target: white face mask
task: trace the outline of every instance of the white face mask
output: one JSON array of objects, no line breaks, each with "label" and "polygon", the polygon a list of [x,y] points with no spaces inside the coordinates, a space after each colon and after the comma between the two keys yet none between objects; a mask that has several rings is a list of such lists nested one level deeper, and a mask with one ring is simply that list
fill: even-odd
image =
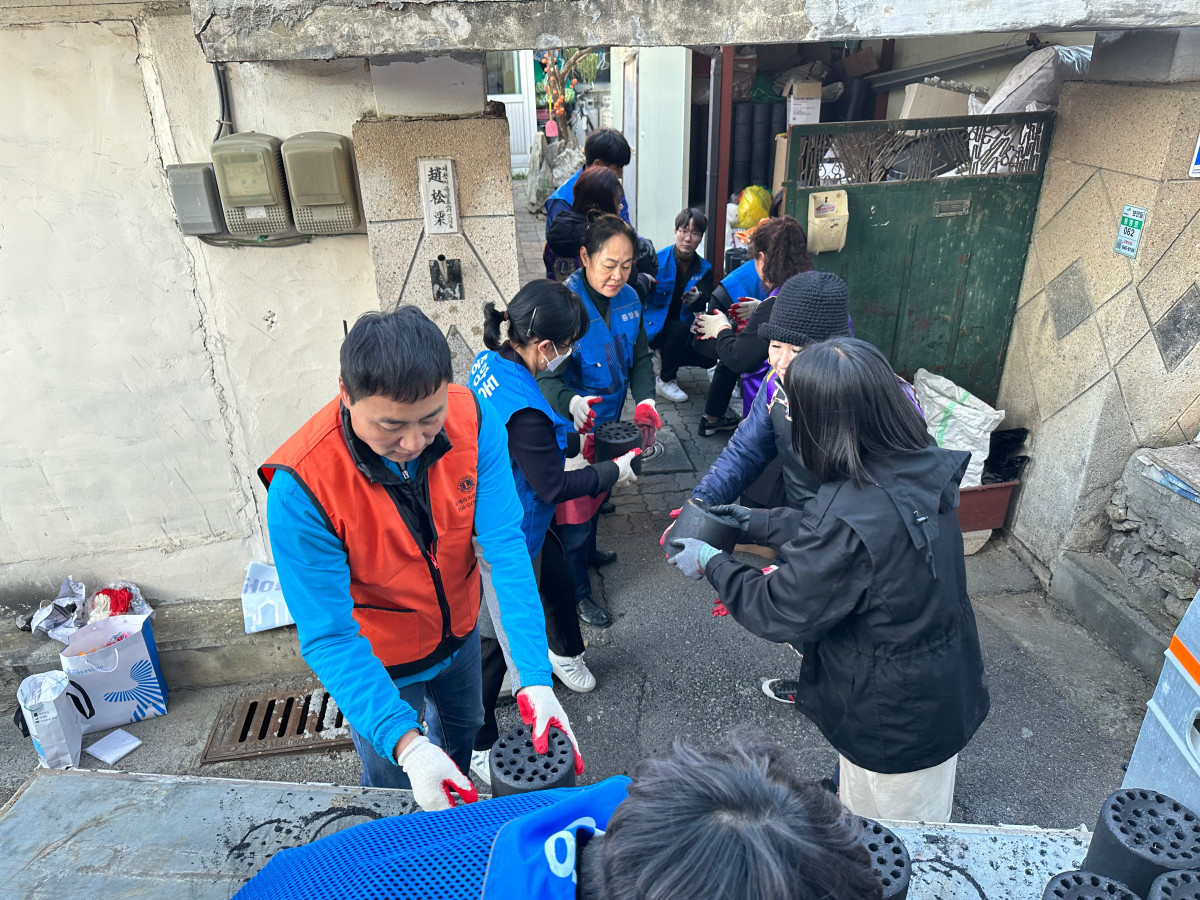
[{"label": "white face mask", "polygon": [[565,362],[570,356],[573,351],[569,351],[563,354],[557,354],[553,359],[546,359],[546,370],[549,372],[553,372]]}]

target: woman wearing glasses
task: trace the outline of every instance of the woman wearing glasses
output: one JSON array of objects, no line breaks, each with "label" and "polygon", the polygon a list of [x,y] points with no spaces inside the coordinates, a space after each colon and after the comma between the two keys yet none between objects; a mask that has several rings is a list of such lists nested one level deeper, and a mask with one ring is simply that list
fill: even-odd
[{"label": "woman wearing glasses", "polygon": [[[580,438],[569,421],[556,414],[541,393],[536,380],[536,373],[555,370],[572,355],[577,341],[588,331],[588,315],[580,299],[564,286],[548,281],[535,281],[521,289],[503,312],[490,303],[485,306],[484,343],[488,349],[479,354],[471,367],[470,386],[482,402],[491,404],[506,424],[513,475],[524,513],[522,527],[539,584],[545,615],[552,670],[569,689],[580,692],[591,691],[597,683],[582,658],[584,648],[574,604],[574,588],[560,542],[548,530],[557,503],[578,498],[604,496],[615,484],[635,480],[631,467],[637,449],[615,460],[574,467],[566,463],[568,457],[578,457]],[[471,769],[480,775],[487,772],[486,752],[498,735],[494,710],[505,668],[498,637],[481,614],[485,723],[476,739]],[[490,582],[485,576],[485,597],[491,601]],[[501,339],[501,326],[506,326],[507,339]]]}]

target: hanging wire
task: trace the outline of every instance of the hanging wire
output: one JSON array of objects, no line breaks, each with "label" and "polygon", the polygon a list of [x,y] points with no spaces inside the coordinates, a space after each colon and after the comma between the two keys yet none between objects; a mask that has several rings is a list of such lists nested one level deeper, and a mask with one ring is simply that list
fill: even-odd
[{"label": "hanging wire", "polygon": [[228,83],[225,69],[223,63],[212,63],[218,93],[219,111],[217,122],[217,128],[213,140],[215,142],[225,135],[235,131],[230,108]]}]

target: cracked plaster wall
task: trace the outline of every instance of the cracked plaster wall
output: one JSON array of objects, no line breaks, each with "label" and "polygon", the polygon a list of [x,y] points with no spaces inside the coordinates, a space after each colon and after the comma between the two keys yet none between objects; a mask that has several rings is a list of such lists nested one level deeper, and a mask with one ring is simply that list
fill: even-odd
[{"label": "cracked plaster wall", "polygon": [[[162,165],[206,160],[217,108],[212,72],[199,50],[187,15],[126,22],[63,24],[0,29],[0,83],[15,87],[0,95],[5,214],[0,220],[0,324],[6,337],[0,359],[9,415],[0,444],[0,597],[19,602],[51,595],[65,573],[83,578],[89,586],[115,577],[136,580],[150,598],[237,597],[247,561],[268,558],[256,465],[335,392],[342,321],[377,306],[366,236],[324,239],[292,249],[236,250],[209,247],[179,234]],[[369,75],[362,60],[331,63],[250,64],[229,67],[237,126],[285,137],[308,129],[350,134],[353,121],[374,110]]]},{"label": "cracked plaster wall", "polygon": [[544,48],[590,44],[613,46],[688,46],[809,41],[1002,32],[1178,27],[1200,24],[1200,7],[1195,3],[1152,0],[1136,4],[1123,0],[976,0],[957,4],[938,0],[755,0],[710,0],[700,6],[669,0],[423,0],[416,2],[379,2],[364,0],[192,0],[193,25],[210,60],[329,58],[424,52]]},{"label": "cracked plaster wall", "polygon": [[[1164,447],[1192,439],[1200,426],[1200,182],[1188,177],[1188,166],[1200,127],[1200,83],[1172,87],[1068,83],[1063,92],[997,406],[1007,411],[1005,427],[1028,426],[1032,458],[1010,516],[1010,532],[1044,565],[1052,569],[1062,552],[1102,550],[1110,530],[1104,511],[1130,456],[1138,447]],[[1126,203],[1147,209],[1147,220],[1136,260],[1114,253],[1119,218]]]}]

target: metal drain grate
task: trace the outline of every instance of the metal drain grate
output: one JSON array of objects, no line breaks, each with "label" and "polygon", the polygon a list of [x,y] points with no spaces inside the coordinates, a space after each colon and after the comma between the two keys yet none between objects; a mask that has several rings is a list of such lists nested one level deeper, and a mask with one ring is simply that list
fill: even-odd
[{"label": "metal drain grate", "polygon": [[352,744],[348,726],[335,701],[319,683],[307,687],[231,698],[220,711],[201,760],[202,764],[228,760],[315,749],[328,749]]}]

